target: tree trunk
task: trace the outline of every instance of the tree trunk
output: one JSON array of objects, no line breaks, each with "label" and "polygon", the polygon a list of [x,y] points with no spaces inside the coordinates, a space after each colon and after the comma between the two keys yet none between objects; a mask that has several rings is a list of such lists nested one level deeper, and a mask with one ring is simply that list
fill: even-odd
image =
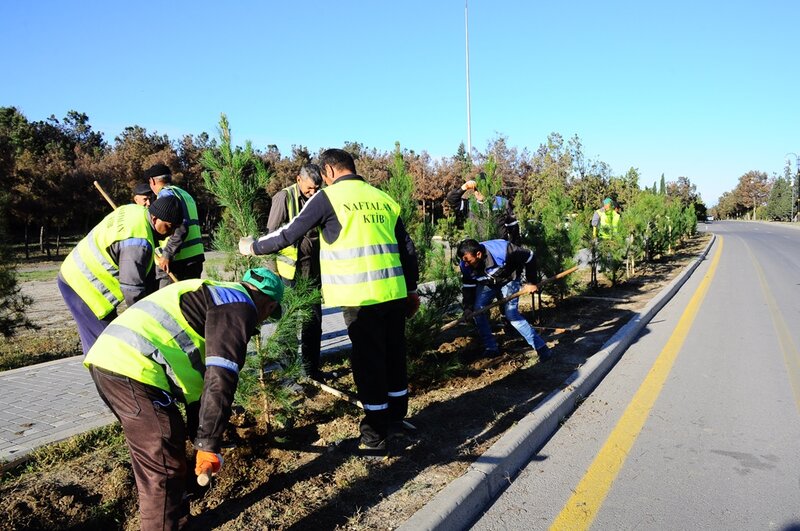
[{"label": "tree trunk", "polygon": [[29,229],[30,221],[26,219],[24,235],[24,239],[25,255],[26,260],[29,259],[30,255],[29,246]]},{"label": "tree trunk", "polygon": [[60,253],[60,235],[61,229],[60,225],[57,229],[56,242],[55,256],[58,257]]}]

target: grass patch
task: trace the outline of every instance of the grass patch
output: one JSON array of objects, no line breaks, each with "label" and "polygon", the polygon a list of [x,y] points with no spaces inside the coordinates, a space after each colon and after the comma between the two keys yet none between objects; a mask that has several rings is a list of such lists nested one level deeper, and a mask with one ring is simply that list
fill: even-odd
[{"label": "grass patch", "polygon": [[44,446],[31,452],[25,462],[2,473],[2,483],[20,478],[25,475],[38,473],[52,469],[59,465],[102,449],[107,449],[117,457],[124,459],[127,455],[127,448],[121,425],[115,422],[111,425],[91,430],[62,442]]},{"label": "grass patch", "polygon": [[50,281],[55,280],[60,269],[57,267],[52,269],[41,269],[26,271],[17,271],[16,275],[18,282],[41,281]]},{"label": "grass patch", "polygon": [[29,330],[21,331],[15,335],[0,342],[0,371],[3,371],[82,354],[79,337],[76,328],[65,328],[56,330],[40,331],[33,331]]}]

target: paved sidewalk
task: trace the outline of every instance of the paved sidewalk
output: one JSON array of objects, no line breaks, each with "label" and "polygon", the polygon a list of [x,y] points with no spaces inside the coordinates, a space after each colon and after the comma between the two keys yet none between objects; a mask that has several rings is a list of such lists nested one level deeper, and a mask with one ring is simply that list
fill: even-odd
[{"label": "paved sidewalk", "polygon": [[[87,370],[82,365],[82,356],[69,358],[11,370],[0,373],[0,463],[19,461],[34,449],[44,445],[60,441],[95,428],[112,423],[115,419],[99,397]],[[324,355],[350,346],[340,308],[323,308],[323,324],[322,351]],[[263,327],[267,333],[272,325]]]}]

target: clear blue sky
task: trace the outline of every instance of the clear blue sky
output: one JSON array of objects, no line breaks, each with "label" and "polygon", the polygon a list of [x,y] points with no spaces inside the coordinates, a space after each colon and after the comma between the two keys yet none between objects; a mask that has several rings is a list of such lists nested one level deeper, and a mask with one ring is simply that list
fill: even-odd
[{"label": "clear blue sky", "polygon": [[[94,128],[111,140],[127,126],[135,124],[175,138],[204,131],[214,136],[221,111],[228,115],[237,145],[251,139],[258,149],[276,143],[285,155],[294,143],[316,150],[354,140],[382,150],[393,150],[394,143],[438,157],[452,155],[466,136],[464,0],[238,2],[176,1],[161,2],[29,1],[0,3],[0,46],[4,50],[0,105],[18,107],[31,121],[63,116],[71,109],[87,113]],[[800,1],[567,1],[563,2],[471,0],[469,7],[473,146],[482,150],[498,132],[507,136],[510,144],[535,150],[551,132],[580,136],[588,157],[608,162],[617,176],[636,166],[642,174],[641,185],[650,185],[664,173],[667,181],[689,176],[710,206],[748,170],[782,173],[786,152],[800,152]]]}]

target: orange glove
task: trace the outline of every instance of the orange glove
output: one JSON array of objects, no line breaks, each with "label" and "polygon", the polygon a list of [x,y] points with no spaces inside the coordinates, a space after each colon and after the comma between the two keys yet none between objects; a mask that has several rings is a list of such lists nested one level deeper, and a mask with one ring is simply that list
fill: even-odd
[{"label": "orange glove", "polygon": [[414,316],[419,308],[420,304],[420,300],[419,296],[416,292],[412,292],[407,294],[407,312],[406,314],[409,319]]},{"label": "orange glove", "polygon": [[199,450],[196,455],[195,475],[208,474],[208,475],[217,473],[220,469],[223,463],[223,458],[219,453],[215,453]]}]

